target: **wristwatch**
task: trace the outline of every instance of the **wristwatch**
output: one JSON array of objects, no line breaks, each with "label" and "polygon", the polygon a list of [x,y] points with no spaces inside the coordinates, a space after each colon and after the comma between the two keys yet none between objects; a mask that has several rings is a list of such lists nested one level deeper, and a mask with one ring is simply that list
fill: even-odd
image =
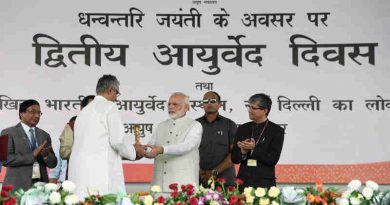
[{"label": "wristwatch", "polygon": [[219,172],[218,174],[218,171],[215,169],[212,170],[212,175],[216,176],[214,177],[218,176]]}]

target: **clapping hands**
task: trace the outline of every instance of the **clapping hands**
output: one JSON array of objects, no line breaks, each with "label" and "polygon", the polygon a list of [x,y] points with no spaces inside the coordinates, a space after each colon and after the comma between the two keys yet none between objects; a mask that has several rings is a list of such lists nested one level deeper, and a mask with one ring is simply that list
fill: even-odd
[{"label": "clapping hands", "polygon": [[252,138],[248,139],[242,141],[238,141],[237,144],[240,149],[241,149],[241,153],[243,154],[247,154],[249,151],[254,149],[256,144],[254,139]]},{"label": "clapping hands", "polygon": [[52,151],[52,147],[50,146],[46,146],[47,142],[46,139],[44,142],[37,147],[36,148],[33,152],[34,157],[38,157],[39,156],[44,157],[48,156],[51,151]]}]

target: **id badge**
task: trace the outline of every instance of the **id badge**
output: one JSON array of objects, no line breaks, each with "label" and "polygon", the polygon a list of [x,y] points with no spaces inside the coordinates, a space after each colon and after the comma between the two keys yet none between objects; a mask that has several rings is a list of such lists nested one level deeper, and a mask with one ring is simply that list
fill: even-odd
[{"label": "id badge", "polygon": [[40,174],[39,163],[34,163],[33,166],[33,170],[32,177],[33,179],[37,179],[38,177],[38,180],[41,176]]},{"label": "id badge", "polygon": [[258,166],[257,165],[257,160],[253,159],[248,159],[247,162],[247,166],[254,167]]}]

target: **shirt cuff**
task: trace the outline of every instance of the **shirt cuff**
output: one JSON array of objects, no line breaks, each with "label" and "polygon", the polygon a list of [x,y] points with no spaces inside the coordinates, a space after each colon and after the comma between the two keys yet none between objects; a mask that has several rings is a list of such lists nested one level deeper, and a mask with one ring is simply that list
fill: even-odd
[{"label": "shirt cuff", "polygon": [[169,152],[169,147],[167,146],[162,146],[163,148],[163,153],[162,154],[170,153]]}]

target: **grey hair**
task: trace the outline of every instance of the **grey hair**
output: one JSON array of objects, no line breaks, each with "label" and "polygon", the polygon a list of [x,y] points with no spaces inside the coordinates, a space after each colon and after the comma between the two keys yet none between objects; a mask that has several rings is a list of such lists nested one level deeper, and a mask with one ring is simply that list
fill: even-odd
[{"label": "grey hair", "polygon": [[113,88],[119,91],[119,86],[120,82],[118,80],[114,75],[109,75],[103,75],[98,81],[96,88],[96,93],[99,94],[100,94],[106,91],[111,88]]},{"label": "grey hair", "polygon": [[189,105],[189,96],[182,92],[175,92],[171,94],[171,98],[173,96],[182,96],[184,99],[185,104]]},{"label": "grey hair", "polygon": [[266,113],[267,117],[270,111],[272,106],[272,102],[271,98],[267,95],[263,93],[259,93],[261,94],[255,94],[250,97],[248,101],[251,103],[258,105],[259,107],[267,109],[269,111]]}]

